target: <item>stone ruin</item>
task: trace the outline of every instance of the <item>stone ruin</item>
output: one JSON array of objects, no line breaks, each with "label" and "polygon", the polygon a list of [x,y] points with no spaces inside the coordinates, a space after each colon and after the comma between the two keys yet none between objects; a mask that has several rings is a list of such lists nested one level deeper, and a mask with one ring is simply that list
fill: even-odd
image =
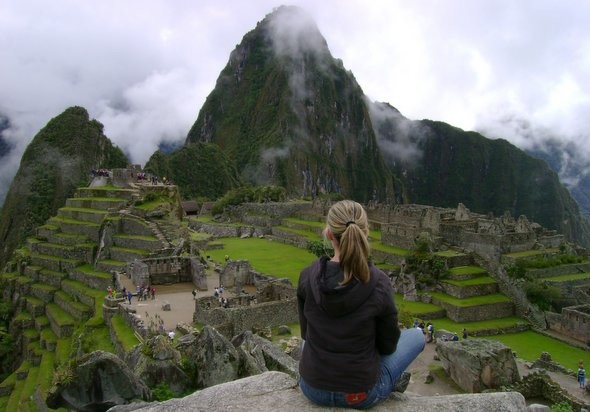
[{"label": "stone ruin", "polygon": [[557,247],[565,241],[563,235],[558,235],[555,231],[545,229],[538,224],[529,222],[526,216],[522,215],[515,219],[508,212],[499,217],[471,212],[466,206],[460,203],[455,209],[420,205],[398,205],[385,216],[373,213],[370,218],[384,218],[386,223],[381,223],[382,235],[382,242],[406,248],[414,248],[416,238],[423,232],[428,233],[433,240],[435,246],[439,246],[443,243],[471,250],[483,256],[491,257],[506,253],[533,249],[539,245],[548,248]]},{"label": "stone ruin", "polygon": [[259,330],[269,327],[298,322],[296,295],[296,288],[286,279],[276,279],[253,271],[248,261],[229,260],[219,275],[220,283],[227,290],[233,292],[233,296],[227,298],[227,305],[221,305],[218,297],[212,296],[203,297],[196,300],[193,321],[213,326],[225,336],[230,338],[248,330]]},{"label": "stone ruin", "polygon": [[436,351],[447,374],[466,392],[477,393],[489,389],[498,389],[503,386],[507,386],[521,380],[515,358],[511,349],[500,342],[482,339],[470,339],[458,341],[436,341]]},{"label": "stone ruin", "polygon": [[572,306],[563,308],[560,314],[547,314],[547,319],[550,329],[557,331],[573,338],[579,341],[585,345],[590,345],[590,304],[586,304],[584,305]]},{"label": "stone ruin", "polygon": [[135,285],[154,285],[171,284],[185,282],[192,282],[198,290],[208,290],[205,266],[199,259],[193,256],[187,257],[172,256],[170,257],[149,258],[140,260],[137,259],[127,264],[126,272]]}]

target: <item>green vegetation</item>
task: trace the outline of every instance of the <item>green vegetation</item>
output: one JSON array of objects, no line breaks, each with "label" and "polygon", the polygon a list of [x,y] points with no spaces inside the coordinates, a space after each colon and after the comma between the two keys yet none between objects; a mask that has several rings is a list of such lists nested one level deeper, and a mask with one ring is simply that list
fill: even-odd
[{"label": "green vegetation", "polygon": [[269,186],[244,186],[228,191],[222,198],[217,201],[211,210],[211,214],[215,215],[223,212],[226,208],[244,203],[254,203],[277,202],[285,201],[286,197],[286,191],[283,187]]},{"label": "green vegetation", "polygon": [[450,319],[446,318],[433,319],[423,318],[424,321],[432,321],[438,330],[443,329],[457,333],[460,337],[463,328],[467,329],[468,333],[473,333],[490,330],[505,330],[520,325],[525,325],[528,323],[521,318],[514,316],[512,317],[508,317],[488,320],[468,322],[455,322]]},{"label": "green vegetation", "polygon": [[576,370],[578,362],[582,359],[586,364],[590,364],[590,352],[579,349],[555,339],[533,331],[527,331],[525,332],[490,336],[485,338],[500,341],[514,350],[519,357],[528,361],[533,361],[539,358],[542,352],[547,352],[551,354],[553,360],[567,368]]},{"label": "green vegetation", "polygon": [[[214,260],[220,263],[224,262],[226,254],[233,260],[248,260],[254,270],[279,278],[287,278],[295,285],[297,284],[300,271],[314,260],[315,257],[310,253],[294,246],[272,241],[268,239],[250,238],[246,239],[234,238],[225,238],[220,240],[224,243],[224,249],[206,249],[205,254],[210,256]],[[285,260],[285,256],[290,257]]]},{"label": "green vegetation", "polygon": [[486,270],[478,266],[458,266],[449,269],[450,274],[459,275],[477,275],[486,274],[487,272]]},{"label": "green vegetation", "polygon": [[163,401],[177,397],[177,395],[171,390],[169,385],[165,383],[160,383],[151,389],[152,396],[154,401],[162,402]]},{"label": "green vegetation", "polygon": [[423,314],[428,314],[444,310],[439,306],[430,303],[426,303],[418,301],[409,301],[403,300],[402,295],[396,294],[394,298],[396,305],[400,311],[403,311],[408,313],[415,317],[419,317]]},{"label": "green vegetation", "polygon": [[499,293],[472,297],[460,299],[438,292],[428,292],[432,297],[441,301],[460,307],[466,307],[480,305],[485,305],[498,303],[505,302],[510,302],[510,299],[506,296]]},{"label": "green vegetation", "polygon": [[116,315],[111,319],[112,325],[118,340],[121,345],[126,352],[130,351],[134,346],[140,343],[135,335],[133,330],[128,326],[123,318],[119,315]]},{"label": "green vegetation", "polygon": [[546,311],[549,310],[556,311],[561,309],[560,302],[562,298],[562,294],[559,288],[549,284],[531,281],[527,281],[524,285],[527,297],[532,303],[537,305],[541,309]]},{"label": "green vegetation", "polygon": [[445,279],[441,281],[444,283],[451,284],[457,286],[466,286],[481,285],[497,283],[497,281],[489,276],[479,277],[471,279],[463,280],[457,280]]}]

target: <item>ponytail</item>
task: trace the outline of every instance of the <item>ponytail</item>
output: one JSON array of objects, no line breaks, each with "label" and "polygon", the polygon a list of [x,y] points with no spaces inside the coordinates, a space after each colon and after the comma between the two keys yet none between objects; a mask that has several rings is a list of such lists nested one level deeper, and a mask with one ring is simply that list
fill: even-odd
[{"label": "ponytail", "polygon": [[327,225],[339,242],[340,252],[340,263],[344,271],[344,277],[341,283],[346,284],[355,278],[364,283],[369,282],[370,274],[368,260],[370,253],[370,248],[368,240],[368,221],[366,213],[362,206],[358,203],[350,200],[344,200],[334,204],[329,210],[327,218]]}]

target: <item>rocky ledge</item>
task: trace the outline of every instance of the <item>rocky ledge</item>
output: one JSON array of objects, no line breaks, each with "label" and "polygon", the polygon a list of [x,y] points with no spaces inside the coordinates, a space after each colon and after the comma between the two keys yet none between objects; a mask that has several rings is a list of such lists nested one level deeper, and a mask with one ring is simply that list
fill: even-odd
[{"label": "rocky ledge", "polygon": [[[150,403],[139,403],[117,406],[108,410],[112,412],[140,411],[144,412],[185,411],[183,410],[212,412],[230,410],[235,412],[248,411],[280,411],[285,412],[327,410],[335,411],[343,409],[318,407],[306,399],[298,389],[296,380],[286,373],[272,371],[203,389],[183,398],[173,399],[164,402]],[[496,393],[453,395],[426,397],[409,394],[394,393],[389,400],[371,410],[375,411],[420,412],[424,411],[435,412],[463,411],[494,412],[520,412],[526,410],[525,398],[518,392],[494,392]]]}]

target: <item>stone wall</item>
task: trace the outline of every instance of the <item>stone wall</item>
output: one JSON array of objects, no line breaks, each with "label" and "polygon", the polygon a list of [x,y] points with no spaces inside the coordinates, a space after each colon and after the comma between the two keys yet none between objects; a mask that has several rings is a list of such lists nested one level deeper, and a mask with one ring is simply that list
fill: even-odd
[{"label": "stone wall", "polygon": [[190,229],[200,232],[206,233],[218,238],[227,237],[261,237],[268,233],[261,228],[252,226],[244,225],[226,224],[228,225],[220,224],[214,224],[195,221],[189,221],[188,225]]},{"label": "stone wall", "polygon": [[[230,339],[235,336],[247,330],[269,326],[271,327],[286,324],[298,322],[297,301],[293,299],[252,304],[247,306],[239,306],[235,307],[232,305],[228,308],[215,307],[216,301],[209,297],[198,299],[195,306],[195,310],[192,321],[213,326]],[[225,325],[225,328],[217,328],[218,325],[222,326]],[[206,306],[209,301],[209,308]]]},{"label": "stone wall", "polygon": [[492,283],[475,285],[459,286],[449,283],[442,281],[442,285],[444,292],[454,297],[462,299],[476,296],[480,296],[497,293],[498,291],[498,287],[497,283]]},{"label": "stone wall", "polygon": [[201,290],[207,290],[207,285],[204,265],[193,257],[184,257],[172,256],[170,257],[150,258],[139,260],[135,260],[127,265],[126,270],[134,285],[155,285],[170,284],[186,282],[191,282]]},{"label": "stone wall", "polygon": [[220,284],[227,288],[235,288],[237,293],[241,293],[241,287],[245,285],[254,285],[254,275],[249,261],[245,260],[228,260],[223,268],[219,278],[220,280]]},{"label": "stone wall", "polygon": [[464,322],[485,320],[513,316],[514,314],[514,304],[511,302],[504,302],[492,304],[463,307],[456,306],[440,301],[433,299],[433,303],[437,304],[445,309],[447,313],[447,317],[452,320],[459,323]]},{"label": "stone wall", "polygon": [[549,328],[584,343],[590,342],[590,305],[581,305],[563,308],[561,314],[548,313],[546,318],[549,325]]}]

